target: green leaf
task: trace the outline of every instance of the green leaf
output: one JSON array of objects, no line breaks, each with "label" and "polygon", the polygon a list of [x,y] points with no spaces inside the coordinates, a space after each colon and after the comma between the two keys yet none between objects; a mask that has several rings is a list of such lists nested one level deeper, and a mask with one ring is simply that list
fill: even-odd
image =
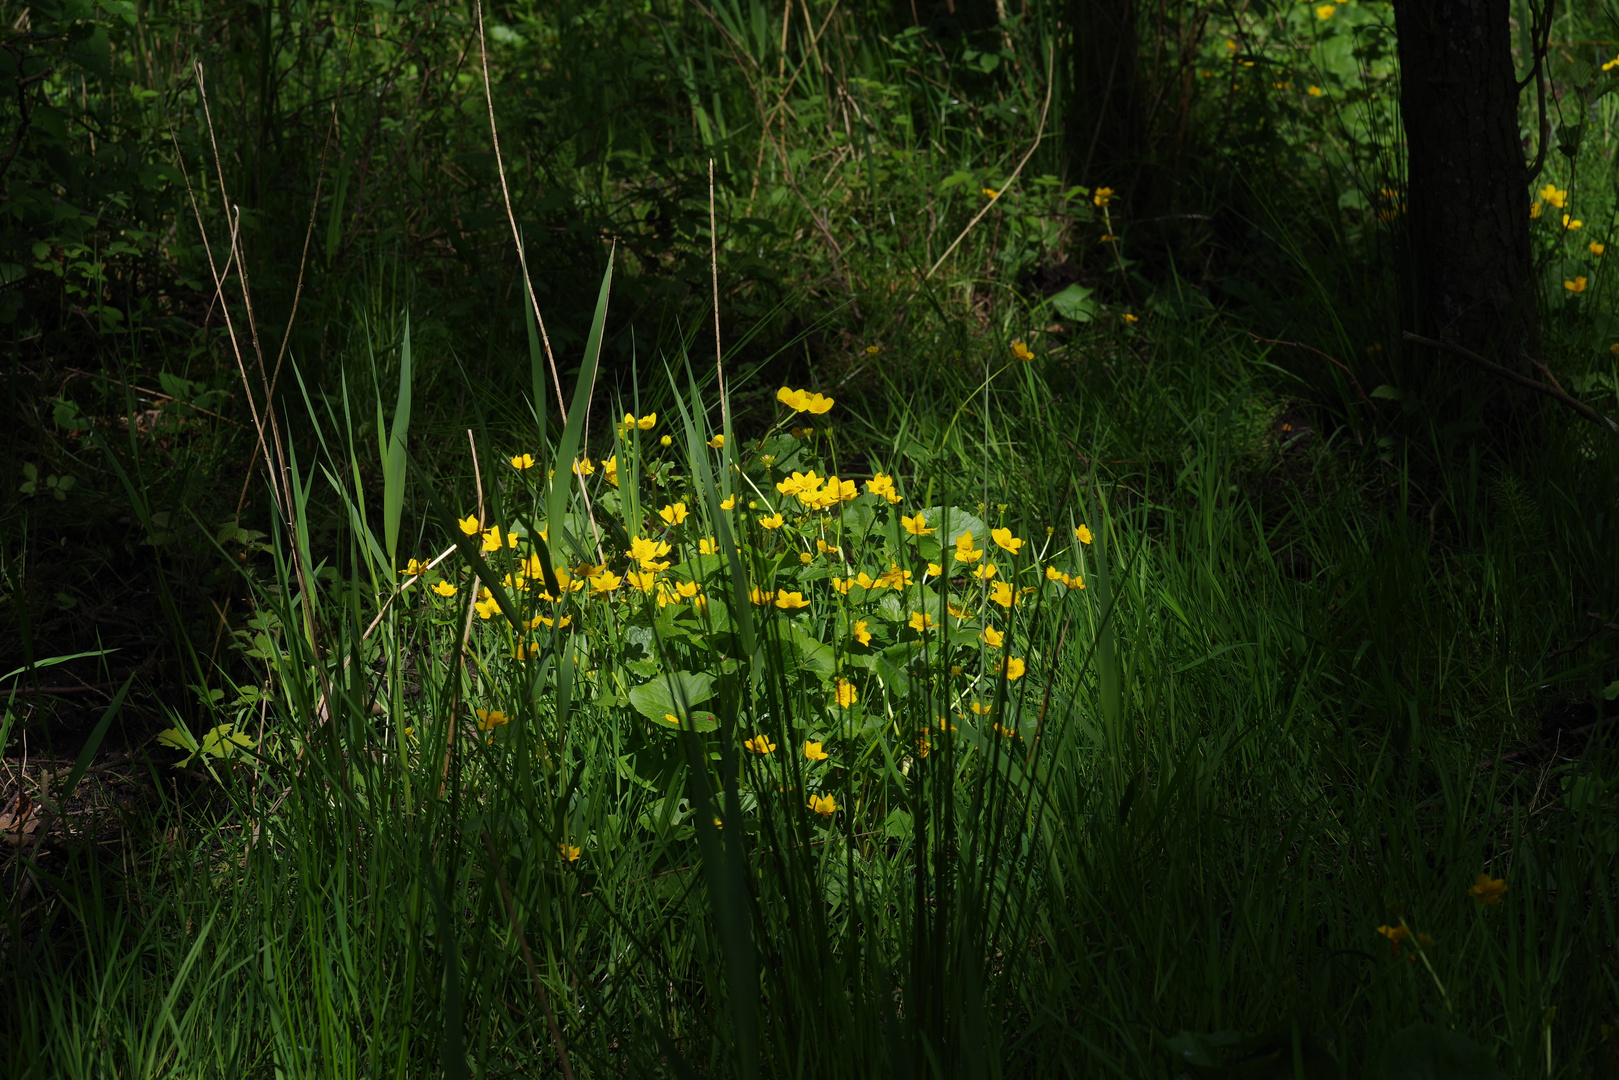
[{"label": "green leaf", "polygon": [[1404,393],[1392,385],[1382,384],[1373,389],[1369,396],[1373,398],[1399,402],[1404,399]]},{"label": "green leaf", "polygon": [[631,705],[644,716],[659,723],[664,723],[666,715],[686,716],[691,708],[708,700],[712,695],[714,678],[706,673],[674,671],[631,689],[628,694]]},{"label": "green leaf", "polygon": [[1379,1058],[1382,1080],[1502,1080],[1503,1075],[1485,1049],[1469,1038],[1431,1024],[1421,1023],[1408,1026],[1397,1033],[1386,1043]]},{"label": "green leaf", "polygon": [[410,323],[407,314],[404,328],[399,383],[393,424],[387,436],[388,441],[384,462],[384,525],[385,547],[391,570],[395,562],[403,506],[407,461],[406,446],[411,409],[412,365]]},{"label": "green leaf", "polygon": [[1097,304],[1091,297],[1094,290],[1076,284],[1072,284],[1049,298],[1047,302],[1063,317],[1072,321],[1082,323],[1091,321],[1098,312]]},{"label": "green leaf", "polygon": [[810,636],[797,622],[790,624],[790,642],[799,656],[803,666],[821,675],[830,676],[835,671],[835,661],[832,647]]}]

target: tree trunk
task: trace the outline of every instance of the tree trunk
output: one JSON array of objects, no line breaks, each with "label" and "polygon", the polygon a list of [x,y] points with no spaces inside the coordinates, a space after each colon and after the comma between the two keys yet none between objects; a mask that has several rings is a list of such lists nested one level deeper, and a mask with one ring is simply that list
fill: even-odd
[{"label": "tree trunk", "polygon": [[[1526,367],[1522,358],[1539,354],[1538,317],[1532,280],[1528,176],[1519,135],[1518,92],[1511,50],[1508,0],[1394,0],[1401,78],[1401,112],[1406,134],[1408,186],[1406,195],[1416,331],[1459,344],[1515,368]],[[1490,388],[1492,398],[1505,393],[1505,385]]]}]

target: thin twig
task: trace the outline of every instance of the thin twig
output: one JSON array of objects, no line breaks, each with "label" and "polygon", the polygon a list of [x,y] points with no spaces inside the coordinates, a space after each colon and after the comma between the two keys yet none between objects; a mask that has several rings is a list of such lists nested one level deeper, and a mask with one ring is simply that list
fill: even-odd
[{"label": "thin twig", "polygon": [[567,409],[563,399],[560,379],[542,315],[531,283],[523,241],[515,221],[498,140],[487,64],[482,7],[480,2],[476,8],[481,68],[493,146],[504,203],[519,258],[526,293],[538,326],[555,386],[562,423],[567,423]]},{"label": "thin twig", "polygon": [[985,204],[924,276],[924,280],[928,280],[976,225],[1014,184],[1026,164],[1041,143],[1052,93],[1053,83],[1054,47],[1048,53],[1047,90],[1038,121],[1037,130],[1033,141],[1008,180],[990,201]]},{"label": "thin twig", "polygon": [[1469,361],[1487,371],[1558,401],[1592,423],[1605,428],[1612,434],[1619,436],[1619,424],[1555,386],[1535,380],[1488,360],[1476,353],[1459,345],[1406,332],[1403,336],[1406,340],[1442,350]]},{"label": "thin twig", "polygon": [[1354,374],[1345,364],[1321,350],[1301,342],[1262,338],[1250,332],[1246,332],[1248,336],[1256,342],[1290,346],[1300,348],[1314,353],[1327,360],[1343,371],[1347,378],[1351,381],[1360,397],[1366,404],[1375,407],[1375,403],[1371,400]]}]

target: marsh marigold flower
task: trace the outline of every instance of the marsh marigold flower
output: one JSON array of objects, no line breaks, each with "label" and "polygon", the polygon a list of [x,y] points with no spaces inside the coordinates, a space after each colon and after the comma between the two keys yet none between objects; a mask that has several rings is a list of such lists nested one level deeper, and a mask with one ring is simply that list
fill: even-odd
[{"label": "marsh marigold flower", "polygon": [[982,641],[987,645],[991,647],[1000,647],[1004,641],[1004,633],[991,626],[984,628],[980,636]]},{"label": "marsh marigold flower", "polygon": [[831,398],[805,390],[793,390],[783,386],[778,392],[777,400],[791,409],[818,415],[826,413],[836,403]]},{"label": "marsh marigold flower", "polygon": [[1012,554],[1017,554],[1025,541],[1014,536],[1009,528],[993,528],[991,532],[991,539],[998,546]]},{"label": "marsh marigold flower", "polygon": [[1003,580],[994,582],[990,587],[989,596],[992,601],[1005,608],[1009,608],[1016,603],[1016,592],[1009,583]]},{"label": "marsh marigold flower", "polygon": [[715,435],[712,439],[707,441],[707,445],[715,449],[723,449],[725,442],[725,435],[723,433]]},{"label": "marsh marigold flower", "polygon": [[513,456],[510,460],[511,465],[518,470],[525,470],[533,467],[535,463],[534,458],[530,454],[524,453],[524,454]]},{"label": "marsh marigold flower", "polygon": [[1336,11],[1336,5],[1331,3],[1318,6],[1315,10],[1318,20],[1324,21],[1332,18]]},{"label": "marsh marigold flower", "polygon": [[902,515],[900,519],[902,526],[907,533],[914,536],[923,536],[932,534],[935,530],[926,525],[924,513],[919,512],[915,515],[909,517]]},{"label": "marsh marigold flower", "polygon": [[1539,196],[1546,202],[1559,209],[1565,209],[1568,192],[1557,188],[1554,184],[1549,184],[1538,192]]},{"label": "marsh marigold flower", "polygon": [[699,554],[708,554],[710,555],[719,553],[717,542],[713,537],[698,540]]},{"label": "marsh marigold flower", "polygon": [[1034,360],[1034,354],[1024,341],[1020,340],[1016,340],[1012,343],[1011,350],[1015,358],[1020,361],[1028,362]]},{"label": "marsh marigold flower", "polygon": [[777,594],[774,603],[777,608],[786,611],[791,611],[803,609],[809,606],[809,602],[805,600],[801,592],[784,590]]},{"label": "marsh marigold flower", "polygon": [[498,710],[488,710],[480,708],[475,710],[479,719],[478,730],[489,731],[498,726],[507,724],[510,720],[504,713]]},{"label": "marsh marigold flower", "polygon": [[836,685],[836,699],[839,706],[846,709],[850,707],[858,701],[858,692],[855,686],[844,679],[838,678]]},{"label": "marsh marigold flower", "polygon": [[759,606],[766,606],[772,603],[774,599],[774,592],[763,590],[757,587],[750,588],[749,596],[752,603]]},{"label": "marsh marigold flower", "polygon": [[839,809],[833,795],[811,795],[808,804],[809,809],[824,817],[829,817]]},{"label": "marsh marigold flower", "polygon": [[984,550],[974,548],[972,532],[966,531],[956,540],[954,557],[956,561],[967,563],[975,562],[982,558]]},{"label": "marsh marigold flower", "polygon": [[868,629],[868,621],[862,620],[854,623],[852,635],[859,644],[868,646],[873,638]]},{"label": "marsh marigold flower", "polygon": [[1480,906],[1491,906],[1499,904],[1508,887],[1505,879],[1493,879],[1486,873],[1480,873],[1468,891]]},{"label": "marsh marigold flower", "polygon": [[658,511],[659,516],[668,526],[678,526],[686,520],[688,513],[686,504],[682,501],[663,508]]},{"label": "marsh marigold flower", "polygon": [[911,629],[921,632],[938,628],[938,624],[932,619],[931,615],[921,612],[911,612],[908,624]]},{"label": "marsh marigold flower", "polygon": [[805,757],[812,761],[825,761],[831,756],[823,748],[823,742],[806,740],[803,744],[803,752]]},{"label": "marsh marigold flower", "polygon": [[604,595],[617,589],[622,582],[621,578],[609,570],[604,569],[596,574],[589,577],[588,581],[593,595]]},{"label": "marsh marigold flower", "polygon": [[1087,545],[1091,544],[1093,539],[1092,534],[1087,525],[1082,523],[1074,530],[1076,538],[1082,543]]},{"label": "marsh marigold flower", "polygon": [[1023,676],[1026,671],[1026,664],[1022,658],[1007,658],[1002,667],[1008,680],[1015,680]]},{"label": "marsh marigold flower", "polygon": [[468,536],[476,535],[480,531],[481,527],[477,518],[469,515],[466,519],[458,519],[458,525],[462,533]]},{"label": "marsh marigold flower", "polygon": [[432,586],[433,592],[442,597],[449,597],[455,595],[457,591],[457,587],[449,582],[441,580]]},{"label": "marsh marigold flower", "polygon": [[1588,249],[1593,256],[1599,257],[1603,255],[1605,251],[1605,244],[1594,241],[1588,244]]},{"label": "marsh marigold flower", "polygon": [[[1094,204],[1099,207],[1104,207],[1108,206],[1114,193],[1113,189],[1109,187],[1098,188],[1094,193],[1093,198]],[[1228,41],[1228,46],[1234,48],[1236,43]]]},{"label": "marsh marigold flower", "polygon": [[778,512],[771,515],[758,518],[758,523],[764,528],[768,530],[779,528],[784,524],[784,519],[782,514]]},{"label": "marsh marigold flower", "polygon": [[405,569],[398,571],[403,576],[418,577],[425,573],[428,569],[427,564],[416,558],[410,558]]},{"label": "marsh marigold flower", "polygon": [[1572,231],[1583,228],[1583,222],[1578,219],[1574,219],[1568,214],[1562,215],[1562,223],[1565,229]]},{"label": "marsh marigold flower", "polygon": [[1587,287],[1587,278],[1582,275],[1576,277],[1571,281],[1566,279],[1563,284],[1566,290],[1573,293],[1583,293]]},{"label": "marsh marigold flower", "polygon": [[572,863],[579,861],[581,850],[580,846],[563,843],[559,845],[559,855],[563,862]]},{"label": "marsh marigold flower", "polygon": [[744,744],[745,748],[758,754],[768,754],[773,752],[778,746],[766,736],[761,734],[746,740]]}]

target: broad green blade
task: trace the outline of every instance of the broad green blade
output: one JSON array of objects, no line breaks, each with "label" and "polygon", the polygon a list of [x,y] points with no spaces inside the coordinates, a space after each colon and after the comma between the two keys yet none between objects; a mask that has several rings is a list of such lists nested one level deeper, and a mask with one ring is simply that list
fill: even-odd
[{"label": "broad green blade", "polygon": [[407,313],[404,330],[398,391],[393,423],[388,435],[387,452],[384,461],[384,522],[385,544],[390,570],[394,566],[397,553],[398,535],[403,506],[406,475],[406,447],[411,408],[412,361],[409,317]]},{"label": "broad green blade", "polygon": [[561,441],[554,462],[547,495],[547,526],[551,544],[565,559],[568,555],[563,534],[563,518],[570,500],[574,460],[581,440],[597,366],[613,271],[613,256],[610,252],[608,265],[603,277],[584,356]]}]

